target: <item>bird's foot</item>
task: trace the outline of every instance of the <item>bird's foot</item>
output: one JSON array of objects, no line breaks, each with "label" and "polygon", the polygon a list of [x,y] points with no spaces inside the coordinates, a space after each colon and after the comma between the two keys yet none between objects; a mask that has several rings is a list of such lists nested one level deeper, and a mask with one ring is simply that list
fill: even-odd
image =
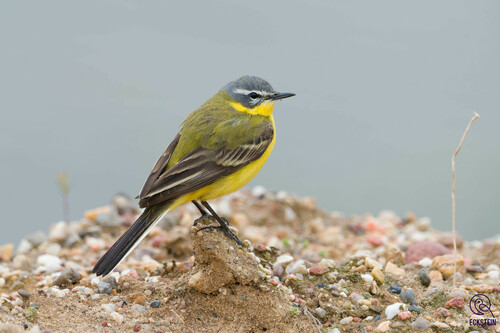
[{"label": "bird's foot", "polygon": [[[211,215],[207,213],[202,214],[199,218],[198,218],[194,220],[193,226],[196,226],[201,220],[206,219],[210,217],[211,217]],[[201,230],[204,228],[200,229]]]},{"label": "bird's foot", "polygon": [[[203,230],[216,229],[222,229],[226,234],[228,236],[232,239],[240,246],[244,248],[244,244],[239,239],[231,230],[228,225],[229,225],[229,221],[225,218],[221,217],[221,220],[222,220],[224,224],[222,224],[220,220],[216,220],[218,221],[220,225],[211,225],[203,227],[197,230],[196,233]],[[195,221],[196,225],[197,221]]]},{"label": "bird's foot", "polygon": [[240,246],[243,248],[245,247],[243,243],[239,239],[229,228],[229,227],[226,226],[226,228],[223,227],[224,230],[227,235],[232,239]]},{"label": "bird's foot", "polygon": [[223,227],[214,225],[208,225],[210,226],[206,226],[201,228],[197,230],[196,229],[196,233],[197,233],[203,230],[216,229],[223,229]]}]

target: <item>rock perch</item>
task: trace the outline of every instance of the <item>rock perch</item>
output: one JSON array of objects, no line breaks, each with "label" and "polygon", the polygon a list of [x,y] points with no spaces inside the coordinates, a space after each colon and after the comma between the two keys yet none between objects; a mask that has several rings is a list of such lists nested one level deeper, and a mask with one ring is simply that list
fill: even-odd
[{"label": "rock perch", "polygon": [[244,285],[252,284],[257,285],[266,281],[266,275],[262,270],[262,266],[257,262],[258,258],[252,253],[240,248],[235,242],[222,232],[216,229],[209,229],[195,232],[205,226],[218,224],[213,218],[207,218],[199,221],[198,226],[193,226],[191,231],[193,242],[193,248],[195,255],[195,267],[190,278],[188,283],[190,287],[204,293],[214,293],[224,286],[236,283]]}]

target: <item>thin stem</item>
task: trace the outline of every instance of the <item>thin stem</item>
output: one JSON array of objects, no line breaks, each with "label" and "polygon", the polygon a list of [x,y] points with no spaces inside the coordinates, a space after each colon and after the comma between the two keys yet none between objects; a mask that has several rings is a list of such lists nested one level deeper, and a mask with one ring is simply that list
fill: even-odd
[{"label": "thin stem", "polygon": [[452,187],[452,233],[454,253],[454,265],[453,284],[454,288],[456,280],[455,274],[456,276],[457,254],[456,238],[455,225],[455,187],[456,183],[455,164],[455,159],[461,149],[466,136],[473,122],[480,117],[475,111],[474,115],[468,124],[463,135],[455,152],[452,157],[452,162],[451,160],[452,168],[452,179],[453,177]]}]

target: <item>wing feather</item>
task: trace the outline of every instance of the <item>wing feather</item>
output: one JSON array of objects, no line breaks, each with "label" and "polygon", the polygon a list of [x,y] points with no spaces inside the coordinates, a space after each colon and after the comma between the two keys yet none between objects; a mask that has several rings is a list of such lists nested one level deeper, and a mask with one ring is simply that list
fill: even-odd
[{"label": "wing feather", "polygon": [[155,164],[146,181],[138,197],[136,198],[140,198],[146,195],[150,191],[151,187],[157,180],[160,176],[163,169],[164,170],[167,165],[170,158],[174,150],[178,143],[180,138],[180,134],[177,134],[176,136],[163,153]]},{"label": "wing feather", "polygon": [[223,177],[233,173],[245,166],[261,157],[267,149],[272,141],[274,134],[272,124],[268,125],[263,130],[258,137],[250,141],[231,150],[223,148],[217,150],[213,150],[204,148],[198,148],[185,156],[173,166],[161,174],[155,176],[155,181],[149,185],[147,192],[141,192],[139,205],[142,207],[148,207],[165,201],[174,199],[188,193],[193,192],[211,184]]}]

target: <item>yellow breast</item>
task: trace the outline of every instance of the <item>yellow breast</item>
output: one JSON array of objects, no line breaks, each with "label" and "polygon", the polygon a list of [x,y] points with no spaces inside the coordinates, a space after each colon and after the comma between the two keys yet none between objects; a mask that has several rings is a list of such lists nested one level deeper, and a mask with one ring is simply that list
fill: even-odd
[{"label": "yellow breast", "polygon": [[[205,201],[214,199],[231,193],[236,191],[248,183],[252,179],[255,177],[267,160],[274,146],[276,138],[276,134],[274,134],[273,139],[264,153],[259,159],[252,162],[232,174],[226,176],[211,184],[192,193],[184,195],[177,199],[170,209],[172,209],[178,206],[193,200],[200,200]],[[271,114],[270,118],[273,126],[274,133],[276,133],[274,120]]]}]

